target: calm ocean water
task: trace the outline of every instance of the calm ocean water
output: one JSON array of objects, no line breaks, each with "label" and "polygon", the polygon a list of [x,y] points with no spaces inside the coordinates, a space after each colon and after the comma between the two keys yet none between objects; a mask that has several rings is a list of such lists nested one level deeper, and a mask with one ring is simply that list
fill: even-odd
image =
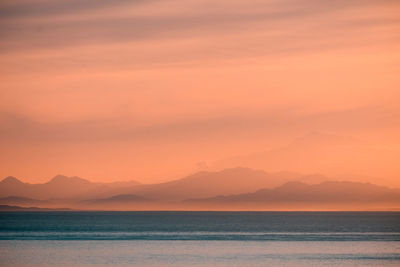
[{"label": "calm ocean water", "polygon": [[0,212],[0,266],[80,266],[105,265],[126,266],[130,265],[143,266],[190,266],[203,265],[226,266],[364,266],[400,266],[400,213],[396,212]]}]

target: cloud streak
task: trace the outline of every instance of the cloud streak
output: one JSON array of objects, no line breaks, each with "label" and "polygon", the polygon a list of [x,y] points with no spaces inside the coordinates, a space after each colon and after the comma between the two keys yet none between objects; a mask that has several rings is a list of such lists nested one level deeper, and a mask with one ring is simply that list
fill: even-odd
[{"label": "cloud streak", "polygon": [[[206,9],[192,10],[188,13],[153,15],[119,15],[107,16],[107,9],[103,10],[104,16],[88,19],[84,15],[66,19],[30,21],[19,20],[3,21],[0,33],[3,40],[0,44],[1,51],[40,49],[52,48],[52,49],[72,46],[105,43],[135,42],[154,39],[167,41],[172,38],[206,38],[211,35],[229,34],[234,35],[253,32],[258,42],[273,42],[276,35],[285,35],[283,40],[279,39],[276,41],[301,42],[311,33],[310,38],[324,38],[340,31],[340,35],[349,36],[352,32],[377,26],[399,27],[399,18],[389,14],[385,16],[381,13],[373,14],[374,6],[380,7],[379,2],[369,0],[370,10],[358,15],[357,8],[361,6],[365,8],[366,4],[356,1],[339,1],[335,4],[329,4],[319,1],[304,1],[300,3],[286,2],[287,8],[276,8],[278,4],[273,1],[267,5],[260,5],[259,9],[241,12],[238,7],[247,5],[241,1],[233,12],[228,9],[220,13],[211,12]],[[74,4],[64,1],[50,4],[45,1],[42,5],[49,8],[24,6],[15,6],[13,11],[2,10],[3,18],[9,16],[13,17],[19,14],[24,17],[24,12],[51,14],[57,14],[61,12],[73,11]],[[109,5],[110,1],[91,1],[87,2],[78,1],[77,10],[89,10]],[[127,4],[128,1],[118,1],[117,4]],[[257,34],[262,34],[262,38],[257,38]],[[147,6],[152,9],[151,1]]]},{"label": "cloud streak", "polygon": [[112,1],[102,0],[88,0],[84,1],[76,0],[60,0],[56,1],[48,0],[37,0],[13,1],[5,0],[0,3],[0,17],[3,19],[11,19],[33,17],[39,17],[56,15],[73,14],[106,8],[128,5],[134,5],[152,2],[151,0],[116,0]]}]

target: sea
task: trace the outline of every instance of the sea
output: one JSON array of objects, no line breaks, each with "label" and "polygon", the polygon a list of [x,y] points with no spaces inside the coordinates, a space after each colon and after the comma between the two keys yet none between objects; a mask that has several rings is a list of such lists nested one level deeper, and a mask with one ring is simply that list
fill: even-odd
[{"label": "sea", "polygon": [[30,212],[0,212],[0,266],[400,266],[400,212],[189,212],[156,211],[130,212],[68,211],[32,211]]}]

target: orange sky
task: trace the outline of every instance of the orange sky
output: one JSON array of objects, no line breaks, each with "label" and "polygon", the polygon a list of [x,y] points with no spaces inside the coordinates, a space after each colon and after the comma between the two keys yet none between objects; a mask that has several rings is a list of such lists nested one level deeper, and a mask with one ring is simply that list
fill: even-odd
[{"label": "orange sky", "polygon": [[396,0],[347,0],[329,1],[307,0],[224,0],[220,1],[200,0],[135,1],[77,0],[2,0],[0,6],[0,177],[12,175],[29,182],[42,182],[57,174],[76,175],[96,181],[106,181],[135,179],[146,183],[170,180],[201,169],[215,170],[239,165],[272,171],[294,171],[306,173],[320,173],[342,179],[356,179],[400,188],[400,2]]}]

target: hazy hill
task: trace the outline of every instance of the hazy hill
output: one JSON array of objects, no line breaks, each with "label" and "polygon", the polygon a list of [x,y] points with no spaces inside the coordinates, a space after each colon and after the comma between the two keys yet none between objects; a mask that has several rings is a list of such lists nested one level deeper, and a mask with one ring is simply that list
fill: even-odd
[{"label": "hazy hill", "polygon": [[0,197],[6,197],[15,196],[40,200],[57,199],[74,199],[108,198],[116,195],[129,194],[141,196],[149,199],[169,201],[178,201],[190,198],[199,198],[212,197],[218,195],[238,194],[250,192],[263,188],[272,188],[280,185],[288,181],[294,180],[310,182],[320,182],[328,179],[321,175],[311,175],[303,176],[299,174],[290,172],[268,173],[261,170],[255,170],[247,168],[233,168],[215,172],[199,172],[181,179],[157,184],[141,184],[134,182],[94,183],[79,177],[68,177],[60,175],[56,176],[47,183],[39,184],[34,184],[24,183],[13,177],[8,177],[0,182]]},{"label": "hazy hill", "polygon": [[365,206],[379,204],[391,204],[400,205],[400,190],[396,189],[392,189],[367,183],[327,181],[319,184],[311,185],[300,182],[289,182],[273,189],[263,189],[250,193],[199,199],[188,199],[185,203],[210,206],[228,206],[232,207],[236,206],[271,207],[283,206],[291,208],[295,208],[300,206],[307,207],[330,207],[334,206],[338,207],[343,204],[350,205],[363,205]]},{"label": "hazy hill", "polygon": [[217,196],[215,195],[237,194],[251,192],[263,188],[272,188],[291,180],[321,181],[326,180],[326,177],[319,175],[302,176],[298,174],[288,172],[274,173],[270,173],[260,170],[255,170],[247,168],[233,168],[215,172],[199,172],[181,179],[163,183],[137,186],[125,190],[125,193],[135,194],[147,197],[152,199],[167,200],[181,200],[189,198],[199,198]]},{"label": "hazy hill", "polygon": [[356,204],[369,205],[374,209],[376,203],[390,203],[388,207],[395,208],[399,206],[400,200],[400,190],[365,183],[351,182],[326,182],[327,178],[321,175],[301,175],[289,172],[269,173],[264,171],[245,168],[233,168],[215,172],[199,172],[181,179],[157,184],[138,184],[134,182],[123,182],[110,184],[102,183],[94,183],[78,177],[69,177],[58,175],[45,184],[34,184],[24,183],[13,177],[8,177],[0,182],[0,204],[8,205],[48,207],[60,207],[109,209],[159,209],[184,208],[189,209],[198,207],[206,209],[214,207],[240,208],[247,209],[259,208],[263,209],[284,208],[295,209],[299,207],[326,207],[342,205]]},{"label": "hazy hill", "polygon": [[41,200],[46,199],[80,198],[85,198],[98,195],[109,190],[133,185],[138,183],[133,181],[131,182],[101,183],[94,183],[82,178],[74,176],[75,177],[69,177],[61,175],[57,175],[48,182],[41,184],[34,184],[24,183],[14,177],[8,177],[0,182],[0,197],[5,197],[16,196],[26,198],[33,198]]}]

